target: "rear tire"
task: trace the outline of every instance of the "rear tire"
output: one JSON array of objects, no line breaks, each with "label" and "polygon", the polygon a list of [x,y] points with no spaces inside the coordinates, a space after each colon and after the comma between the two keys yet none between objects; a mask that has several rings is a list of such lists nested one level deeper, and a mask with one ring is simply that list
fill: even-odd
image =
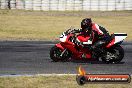
[{"label": "rear tire", "polygon": [[102,57],[102,61],[108,64],[111,63],[117,63],[121,62],[122,58],[123,60],[124,54],[124,49],[120,46],[117,46],[113,47],[111,49],[107,50],[106,54]]}]

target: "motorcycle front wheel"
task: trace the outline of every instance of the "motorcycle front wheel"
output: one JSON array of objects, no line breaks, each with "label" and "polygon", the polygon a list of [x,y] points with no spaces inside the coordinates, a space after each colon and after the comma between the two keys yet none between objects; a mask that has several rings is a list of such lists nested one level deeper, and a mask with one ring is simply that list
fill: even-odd
[{"label": "motorcycle front wheel", "polygon": [[63,51],[64,50],[62,50],[59,48],[55,46],[53,46],[50,51],[50,58],[55,62],[62,61],[66,61],[70,58],[70,54],[67,50],[63,55],[62,57],[61,55]]}]

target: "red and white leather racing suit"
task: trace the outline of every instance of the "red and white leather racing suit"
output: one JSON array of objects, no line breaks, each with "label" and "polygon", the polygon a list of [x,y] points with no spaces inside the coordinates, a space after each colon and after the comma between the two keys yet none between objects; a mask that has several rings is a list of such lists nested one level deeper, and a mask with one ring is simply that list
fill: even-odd
[{"label": "red and white leather racing suit", "polygon": [[106,40],[104,39],[106,36],[110,36],[109,35],[108,31],[104,28],[95,23],[92,23],[92,30],[90,32],[86,33],[82,32],[84,31],[79,30],[78,29],[78,33],[80,31],[80,33],[77,38],[78,43],[79,42],[82,42],[82,44],[87,45],[91,45],[98,41],[99,40]]},{"label": "red and white leather racing suit", "polygon": [[110,38],[109,34],[107,30],[101,26],[97,25],[99,24],[93,23],[92,24],[91,31],[86,32],[86,33],[81,30],[83,29],[78,30],[78,33],[80,30],[80,33],[77,37],[76,41],[79,43],[83,44],[84,46],[88,46],[86,45],[91,46],[88,48],[92,50],[91,51],[93,52],[92,56],[93,54],[92,58],[96,58],[94,56],[96,55],[93,55],[100,51],[97,50],[99,49],[101,45],[105,44],[106,42],[110,40]]}]

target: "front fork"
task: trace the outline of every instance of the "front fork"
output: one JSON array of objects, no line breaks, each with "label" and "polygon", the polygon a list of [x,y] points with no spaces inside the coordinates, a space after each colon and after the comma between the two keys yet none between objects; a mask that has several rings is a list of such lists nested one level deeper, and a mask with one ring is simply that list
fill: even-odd
[{"label": "front fork", "polygon": [[60,56],[61,58],[67,50],[68,49],[64,49]]},{"label": "front fork", "polygon": [[62,46],[61,43],[57,43],[59,44],[56,44],[56,47],[60,48],[62,51],[61,55],[59,56],[62,57],[67,50],[67,49]]},{"label": "front fork", "polygon": [[[67,50],[70,50],[72,52],[74,58],[75,57],[75,58],[81,58],[82,54],[84,53],[77,50],[75,47],[75,45],[72,44],[69,44],[69,43],[64,43],[64,44],[63,43],[58,43],[58,44],[56,44],[56,47],[60,48],[62,51],[61,55],[60,55],[60,57],[63,57],[64,54],[67,52]],[[89,54],[86,54],[86,56],[87,58],[91,58],[91,54],[90,53]],[[63,47],[63,46],[65,46]],[[64,48],[65,47],[65,48]]]},{"label": "front fork", "polygon": [[[77,49],[74,47],[75,45],[73,43],[63,43],[63,42],[56,44],[56,47],[60,48],[62,50],[62,52],[60,56],[62,57],[65,53],[67,50],[70,50],[74,55],[76,55],[76,56],[79,55],[79,51],[77,51]],[[63,47],[63,46],[65,46]],[[64,47],[66,47],[64,48]]]}]

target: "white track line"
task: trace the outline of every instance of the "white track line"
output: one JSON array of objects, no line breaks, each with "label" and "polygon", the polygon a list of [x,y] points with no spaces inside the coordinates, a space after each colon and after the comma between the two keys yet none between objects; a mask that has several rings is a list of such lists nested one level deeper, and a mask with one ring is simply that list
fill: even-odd
[{"label": "white track line", "polygon": [[[37,74],[31,75],[25,74],[23,75],[0,75],[0,77],[16,77],[25,76],[29,77],[36,76],[47,76],[45,77],[54,76],[75,76],[79,74]],[[132,75],[132,74],[130,75],[131,77]]]},{"label": "white track line", "polygon": [[49,76],[76,76],[78,74],[34,74],[32,75],[28,74],[24,74],[22,75],[0,75],[0,77],[13,77],[26,76],[44,76],[48,77]]},{"label": "white track line", "polygon": [[76,74],[36,74],[39,76],[74,76],[78,74]]}]

